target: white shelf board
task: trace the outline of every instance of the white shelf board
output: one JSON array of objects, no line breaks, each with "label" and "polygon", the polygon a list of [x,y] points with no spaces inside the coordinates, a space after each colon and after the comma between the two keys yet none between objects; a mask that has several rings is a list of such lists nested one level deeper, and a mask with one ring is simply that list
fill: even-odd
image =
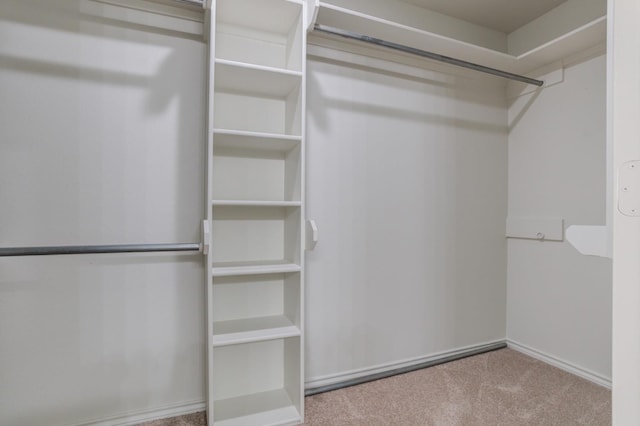
[{"label": "white shelf board", "polygon": [[[347,30],[419,49],[425,50],[458,58],[488,66],[492,64],[500,64],[500,66],[510,66],[515,62],[516,58],[508,54],[457,40],[420,29],[327,3],[321,2],[316,23]],[[353,43],[361,44],[363,43],[354,41]]]},{"label": "white shelf board", "polygon": [[213,323],[214,336],[213,337],[213,346],[215,347],[279,339],[300,336],[300,329],[290,321],[287,317],[281,315],[277,316],[262,317],[225,321],[218,321]]},{"label": "white shelf board", "polygon": [[299,207],[303,204],[299,201],[265,201],[243,200],[213,200],[213,206],[223,206],[246,207]]},{"label": "white shelf board", "polygon": [[215,90],[219,91],[254,94],[258,96],[284,98],[293,91],[300,88],[302,77],[302,72],[243,63],[221,59],[215,59]]},{"label": "white shelf board", "polygon": [[545,65],[559,61],[571,55],[582,51],[588,48],[598,45],[606,40],[606,27],[607,17],[603,16],[568,33],[538,47],[522,54],[518,56],[516,62],[513,66],[510,71],[516,73],[522,73],[537,69]]},{"label": "white shelf board", "polygon": [[283,389],[279,389],[270,391],[217,401],[214,402],[214,424],[217,426],[245,426],[268,425],[282,425],[299,424],[303,421],[297,409],[293,404],[287,392]]},{"label": "white shelf board", "polygon": [[281,261],[259,262],[226,262],[214,263],[212,274],[214,277],[231,276],[254,275],[284,273],[297,272],[301,271],[301,266],[286,260]]},{"label": "white shelf board", "polygon": [[[341,7],[327,3],[321,2],[316,23],[350,31],[419,49],[514,73],[526,73],[554,62],[602,42],[606,39],[606,17],[601,17],[581,27],[521,55],[516,56],[458,40],[420,29],[401,24]],[[318,37],[326,37],[339,40],[346,40],[339,37],[314,33]],[[364,43],[353,41],[345,42],[354,45],[363,45]],[[366,45],[371,48],[386,49],[372,45]]]},{"label": "white shelf board", "polygon": [[226,129],[214,129],[214,155],[216,147],[232,148],[241,149],[286,152],[298,146],[301,142],[301,136],[285,135],[268,133],[241,131]]}]

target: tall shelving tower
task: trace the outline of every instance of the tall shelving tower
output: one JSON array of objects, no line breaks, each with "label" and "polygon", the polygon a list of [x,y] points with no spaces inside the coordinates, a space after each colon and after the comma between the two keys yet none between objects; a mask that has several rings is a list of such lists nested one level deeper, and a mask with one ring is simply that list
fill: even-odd
[{"label": "tall shelving tower", "polygon": [[207,24],[209,43],[207,210],[205,229],[210,229],[207,259],[207,303],[208,425],[287,425],[300,423],[304,420],[303,355],[304,186],[305,72],[306,32],[304,26],[305,6],[301,0],[213,0],[207,6]]}]

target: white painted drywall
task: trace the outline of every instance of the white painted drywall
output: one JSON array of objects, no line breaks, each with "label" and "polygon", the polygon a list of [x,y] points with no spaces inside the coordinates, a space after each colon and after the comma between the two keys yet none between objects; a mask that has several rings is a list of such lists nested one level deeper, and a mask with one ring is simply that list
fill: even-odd
[{"label": "white painted drywall", "polygon": [[374,367],[388,368],[403,361],[421,359],[437,353],[505,338],[506,242],[504,232],[506,213],[507,144],[506,111],[503,82],[495,78],[465,77],[419,69],[344,53],[341,57],[353,63],[313,58],[308,62],[307,216],[317,221],[320,239],[314,251],[307,252],[306,295],[306,379],[308,384],[341,380],[353,373],[365,373]]},{"label": "white painted drywall", "polygon": [[[566,227],[573,225],[601,224],[605,222],[606,164],[606,102],[605,57],[601,55],[565,68],[564,82],[512,100],[509,110],[509,217],[563,217]],[[607,379],[611,378],[611,262],[607,259],[581,255],[569,243],[510,239],[508,245],[507,338]]]},{"label": "white painted drywall", "polygon": [[[101,4],[83,0],[38,1],[6,0],[0,3],[0,240],[1,246],[28,245],[199,242],[200,221],[204,211],[204,97],[205,45],[194,36],[157,27],[155,23],[171,25],[171,18],[146,13],[147,22],[133,24],[100,14]],[[0,425],[67,425],[143,413],[152,409],[193,407],[204,400],[204,275],[200,254],[105,255],[0,259]]]}]

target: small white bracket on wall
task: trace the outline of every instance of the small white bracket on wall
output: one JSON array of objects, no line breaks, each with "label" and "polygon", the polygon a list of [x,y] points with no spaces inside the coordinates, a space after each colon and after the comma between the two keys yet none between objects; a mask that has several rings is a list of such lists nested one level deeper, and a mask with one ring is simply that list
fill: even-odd
[{"label": "small white bracket on wall", "polygon": [[618,175],[618,209],[623,215],[633,217],[640,217],[640,161],[628,161],[620,167]]},{"label": "small white bracket on wall", "polygon": [[607,226],[596,226],[572,225],[566,229],[566,237],[570,244],[579,252],[584,255],[587,255],[603,257],[611,257],[608,247],[609,247],[608,236],[609,235]]},{"label": "small white bracket on wall", "polygon": [[202,227],[202,237],[201,250],[203,254],[203,255],[207,255],[209,252],[211,236],[210,231],[210,224],[208,220],[203,220]]},{"label": "small white bracket on wall", "polygon": [[563,241],[563,218],[542,218],[520,217],[507,217],[506,234],[507,238],[511,238],[530,239],[542,241]]},{"label": "small white bracket on wall", "polygon": [[307,220],[306,244],[306,250],[313,250],[318,242],[318,227],[314,219]]}]

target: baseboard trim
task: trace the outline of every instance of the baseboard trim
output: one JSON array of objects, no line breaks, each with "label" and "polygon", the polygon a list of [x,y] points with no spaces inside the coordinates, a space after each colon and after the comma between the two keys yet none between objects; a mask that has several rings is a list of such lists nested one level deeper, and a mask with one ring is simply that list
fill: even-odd
[{"label": "baseboard trim", "polygon": [[506,342],[508,347],[538,360],[580,377],[611,390],[612,384],[611,379],[557,357],[532,348],[508,338]]},{"label": "baseboard trim", "polygon": [[191,401],[152,409],[142,410],[136,410],[110,417],[94,419],[69,426],[129,426],[138,424],[144,422],[190,414],[201,411],[205,411],[206,407],[205,401]]},{"label": "baseboard trim", "polygon": [[317,378],[306,381],[305,386],[305,396],[309,396],[360,384],[417,370],[500,349],[507,347],[506,340],[499,340],[437,353],[417,358],[360,369]]},{"label": "baseboard trim", "polygon": [[[611,390],[611,379],[556,357],[530,347],[510,339],[488,342],[407,360],[325,376],[309,380],[305,384],[305,397],[342,388],[356,385],[421,369],[508,347],[521,353],[597,384]],[[136,410],[114,416],[89,420],[74,424],[69,426],[129,426],[144,422],[184,415],[206,410],[206,401],[192,401],[146,410]]]}]

